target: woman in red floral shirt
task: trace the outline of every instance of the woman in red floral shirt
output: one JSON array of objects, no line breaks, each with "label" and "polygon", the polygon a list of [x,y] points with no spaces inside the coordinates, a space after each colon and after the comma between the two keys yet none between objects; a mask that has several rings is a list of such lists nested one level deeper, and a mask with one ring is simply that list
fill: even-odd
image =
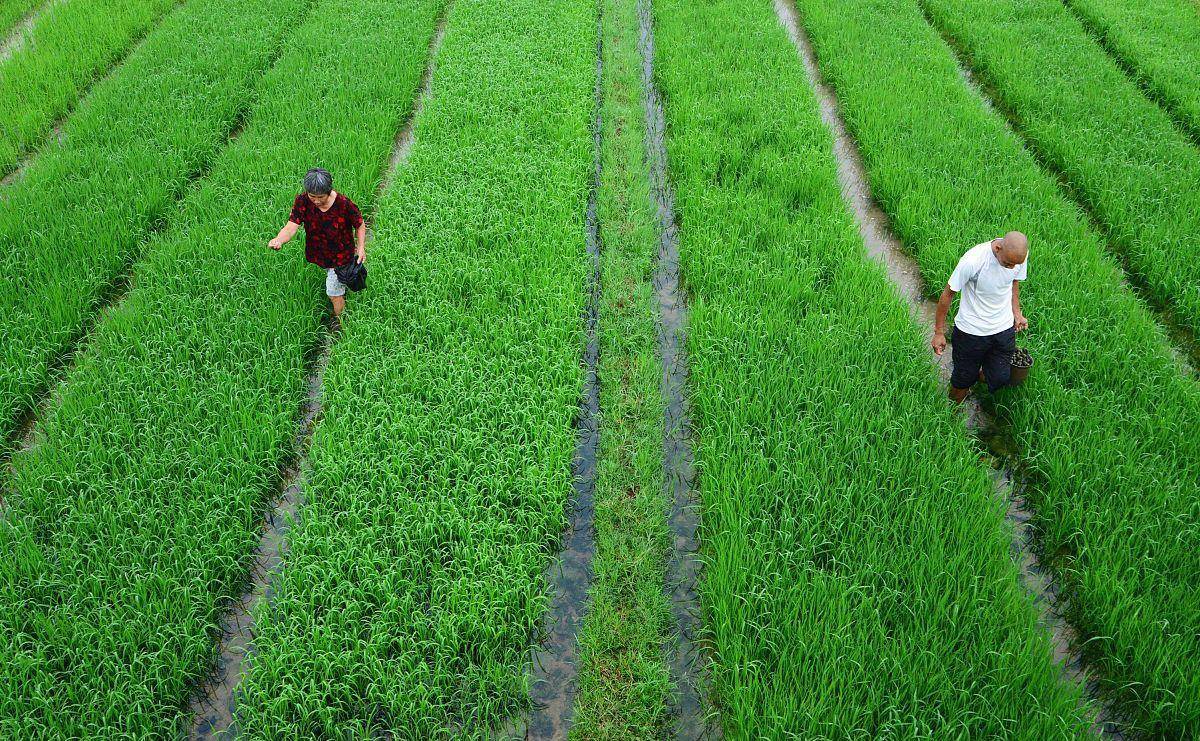
[{"label": "woman in red floral shirt", "polygon": [[331,174],[325,170],[317,168],[308,171],[303,180],[304,191],[296,196],[288,222],[268,245],[277,251],[293,237],[302,225],[305,230],[305,256],[307,261],[326,269],[326,291],[331,301],[335,317],[339,317],[344,309],[346,286],[338,279],[335,268],[347,265],[354,259],[361,263],[366,259],[365,248],[366,226],[358,208],[346,195],[333,191]]}]

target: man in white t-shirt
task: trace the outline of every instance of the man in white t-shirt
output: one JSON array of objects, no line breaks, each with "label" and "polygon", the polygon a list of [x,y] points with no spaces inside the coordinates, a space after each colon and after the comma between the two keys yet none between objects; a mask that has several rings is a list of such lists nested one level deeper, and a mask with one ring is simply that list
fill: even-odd
[{"label": "man in white t-shirt", "polygon": [[945,324],[954,293],[962,293],[951,342],[953,366],[949,395],[955,402],[962,402],[976,381],[985,380],[992,392],[1008,384],[1011,371],[1011,357],[1016,348],[1015,333],[1027,329],[1028,323],[1021,310],[1019,299],[1019,282],[1026,279],[1029,246],[1026,235],[1013,230],[1001,238],[977,245],[965,253],[958,263],[938,301],[934,334],[930,345],[939,357],[946,349]]}]

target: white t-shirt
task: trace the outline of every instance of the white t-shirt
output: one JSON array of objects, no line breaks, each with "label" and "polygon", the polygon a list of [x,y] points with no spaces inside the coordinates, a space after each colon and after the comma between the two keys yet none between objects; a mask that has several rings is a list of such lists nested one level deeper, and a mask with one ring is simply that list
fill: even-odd
[{"label": "white t-shirt", "polygon": [[1012,281],[1025,281],[1027,272],[1027,260],[1010,269],[1002,266],[993,252],[990,241],[975,246],[965,253],[958,263],[948,282],[951,289],[961,293],[960,307],[954,325],[962,331],[975,336],[987,336],[1008,330],[1015,324],[1012,308]]}]

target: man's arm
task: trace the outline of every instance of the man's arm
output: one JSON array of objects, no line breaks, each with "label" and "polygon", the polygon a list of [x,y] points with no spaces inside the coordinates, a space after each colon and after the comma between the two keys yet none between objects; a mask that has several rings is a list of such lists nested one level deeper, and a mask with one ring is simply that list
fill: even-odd
[{"label": "man's arm", "polygon": [[931,345],[936,355],[942,355],[947,345],[945,330],[946,319],[955,293],[948,283],[943,289],[938,301],[935,316],[935,326]]},{"label": "man's arm", "polygon": [[356,255],[360,263],[365,263],[366,255],[366,225],[364,220],[356,229]]},{"label": "man's arm", "polygon": [[1014,280],[1012,283],[1012,306],[1014,318],[1014,327],[1017,332],[1021,332],[1028,328],[1028,321],[1021,311],[1019,293],[1019,285],[1020,281]]},{"label": "man's arm", "polygon": [[297,232],[300,226],[298,223],[289,220],[279,232],[277,236],[269,242],[269,246],[274,250],[278,250],[286,243],[292,239]]}]

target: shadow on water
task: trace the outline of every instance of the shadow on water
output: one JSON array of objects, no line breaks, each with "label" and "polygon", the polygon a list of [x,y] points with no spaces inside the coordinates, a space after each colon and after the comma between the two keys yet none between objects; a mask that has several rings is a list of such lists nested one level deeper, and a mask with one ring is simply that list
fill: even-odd
[{"label": "shadow on water", "polygon": [[529,739],[566,739],[573,719],[578,673],[578,632],[586,613],[595,547],[593,525],[599,430],[599,344],[597,334],[601,283],[600,268],[601,246],[597,203],[602,163],[601,143],[602,127],[603,79],[602,15],[598,15],[598,31],[593,132],[593,174],[585,214],[585,242],[591,268],[584,322],[586,344],[584,353],[585,381],[580,411],[576,424],[578,443],[573,463],[574,499],[571,505],[570,523],[558,557],[546,576],[553,598],[546,620],[545,642],[534,648],[531,671],[531,713],[522,735]]},{"label": "shadow on water", "polygon": [[663,453],[664,474],[671,501],[669,524],[674,542],[668,570],[668,586],[679,640],[671,656],[671,672],[677,686],[677,737],[684,739],[720,736],[718,728],[707,726],[707,708],[703,695],[704,660],[698,642],[701,620],[696,585],[701,570],[697,534],[699,523],[698,503],[693,500],[695,472],[689,404],[687,396],[688,370],[686,351],[688,312],[681,277],[678,228],[674,209],[675,198],[668,174],[663,100],[654,76],[655,43],[651,0],[639,0],[637,7],[646,121],[646,153],[659,228],[659,249],[653,284],[658,306],[658,346],[663,368],[661,391],[665,407]]},{"label": "shadow on water", "polygon": [[[1050,573],[1043,568],[1036,557],[1034,513],[1029,509],[1014,480],[1014,470],[1020,460],[1019,447],[1009,431],[972,394],[964,404],[965,424],[989,454],[989,471],[997,497],[1007,504],[1006,517],[1013,529],[1011,551],[1023,585],[1033,599],[1040,627],[1047,632],[1063,681],[1078,685],[1099,710],[1099,716],[1093,720],[1092,731],[1107,738],[1123,738],[1110,711],[1097,700],[1096,684],[1082,661],[1078,637],[1071,625],[1062,618],[1067,606]],[[890,228],[888,218],[873,199],[862,157],[839,112],[835,93],[822,79],[813,48],[790,0],[774,0],[777,15],[796,47],[819,103],[822,119],[832,132],[841,194],[853,214],[868,254],[882,264],[887,274],[925,330],[927,338],[932,336],[937,302],[926,300],[918,266]],[[950,351],[936,358],[944,382],[950,380]]]}]

